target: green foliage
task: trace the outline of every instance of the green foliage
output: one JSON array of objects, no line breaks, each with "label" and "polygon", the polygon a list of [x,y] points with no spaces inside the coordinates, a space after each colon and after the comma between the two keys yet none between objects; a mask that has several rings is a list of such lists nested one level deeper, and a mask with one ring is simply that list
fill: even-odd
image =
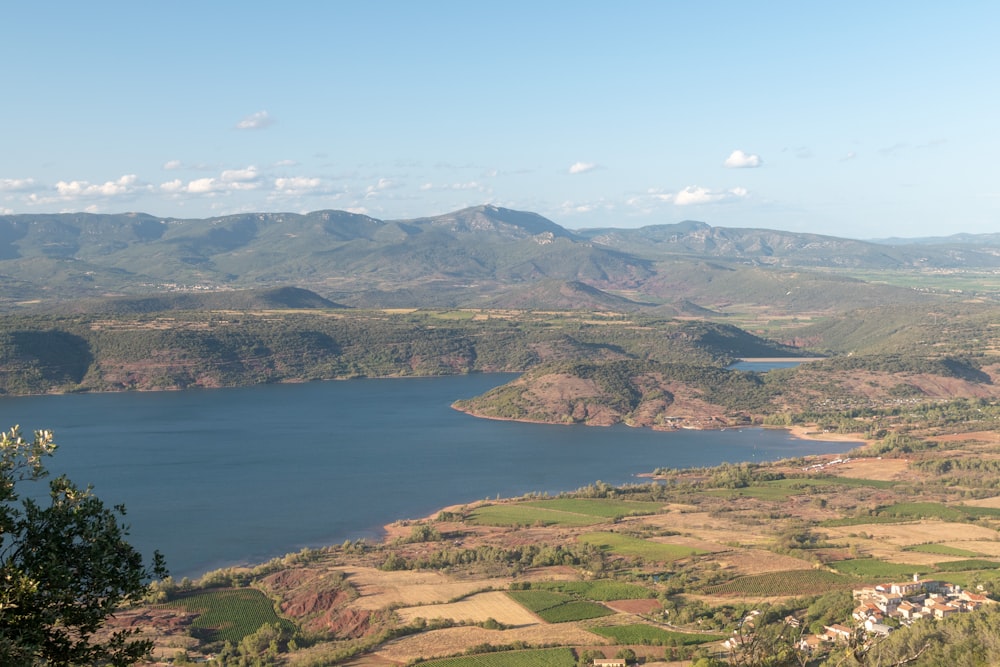
[{"label": "green foliage", "polygon": [[540,590],[522,590],[508,592],[513,599],[541,617],[545,621],[552,623],[568,622],[600,617],[615,613],[608,608],[596,603],[584,600],[578,600],[573,596],[552,591]]},{"label": "green foliage", "polygon": [[615,613],[610,609],[597,603],[588,601],[570,601],[560,605],[537,612],[540,617],[547,622],[554,623],[570,622],[595,618],[611,615]]},{"label": "green foliage", "polygon": [[439,531],[435,528],[427,524],[417,524],[412,527],[410,536],[407,539],[408,542],[415,543],[440,541],[442,539]]},{"label": "green foliage", "polygon": [[921,544],[904,547],[903,551],[910,551],[935,554],[939,555],[965,557],[974,557],[980,555],[979,553],[965,549],[939,544],[930,543],[928,544]]},{"label": "green foliage", "polygon": [[667,646],[695,645],[725,639],[723,635],[713,634],[678,632],[668,630],[643,624],[628,624],[630,625],[607,626],[598,626],[590,628],[591,632],[613,639],[617,644],[633,644]]},{"label": "green foliage", "polygon": [[818,477],[792,477],[766,482],[765,486],[771,486],[795,489],[826,490],[835,491],[840,486],[853,487],[867,487],[879,489],[890,489],[898,483],[890,480],[878,480],[832,476],[820,476]]},{"label": "green foliage", "polygon": [[836,591],[849,590],[855,582],[852,578],[822,570],[792,570],[764,574],[743,576],[722,584],[708,586],[705,590],[708,594],[721,595],[738,595],[750,597],[770,597],[792,595],[808,595]]},{"label": "green foliage", "polygon": [[[945,521],[954,521],[958,522],[965,521],[990,508],[967,508],[963,506],[953,506],[930,502],[904,502],[882,507],[877,510],[878,515],[901,518],[916,519],[939,519]],[[1000,513],[1000,509],[993,511]]]},{"label": "green foliage", "polygon": [[706,553],[705,551],[685,546],[654,542],[617,533],[607,532],[596,532],[579,535],[578,540],[590,544],[617,555],[638,557],[644,560],[654,562],[669,562]]},{"label": "green foliage", "polygon": [[880,354],[878,355],[855,355],[838,357],[816,362],[818,368],[833,370],[860,371],[872,371],[890,373],[895,375],[910,374],[926,374],[963,379],[975,382],[990,382],[989,375],[981,371],[975,361],[967,358],[963,359],[952,357],[924,357],[906,354]]},{"label": "green foliage", "polygon": [[481,506],[472,511],[467,518],[467,522],[474,525],[509,526],[555,525],[574,526],[585,526],[605,522],[604,517],[557,510],[534,506],[527,503],[505,503],[503,504]]},{"label": "green foliage", "polygon": [[[523,371],[544,361],[572,360],[577,363],[615,358],[709,364],[725,363],[732,351],[719,347],[722,338],[736,346],[767,343],[727,325],[647,319],[614,321],[595,327],[580,313],[562,316],[522,313],[515,319],[441,317],[437,312],[400,313],[338,310],[219,310],[66,315],[60,316],[11,314],[0,316],[0,392],[15,394],[67,391],[181,388],[203,384],[234,386],[269,382],[373,376],[434,375],[489,371]],[[635,398],[628,379],[629,366],[584,365],[578,370],[593,377],[617,395],[623,391]],[[720,371],[708,384],[721,386],[732,380],[738,384],[758,381]]]},{"label": "green foliage", "polygon": [[932,570],[928,567],[908,564],[893,563],[871,558],[862,558],[834,562],[830,565],[836,570],[841,573],[867,579],[899,579],[908,578],[915,574],[926,574]]},{"label": "green foliage", "polygon": [[64,476],[50,481],[47,503],[30,497],[29,486],[47,476],[43,459],[56,450],[51,432],[36,431],[32,441],[23,439],[18,426],[0,435],[0,566],[0,664],[15,666],[39,664],[132,664],[151,650],[151,642],[132,639],[136,631],[124,630],[104,635],[100,634],[104,621],[121,604],[140,600],[147,594],[149,576],[166,576],[158,553],[152,569],[145,568],[141,556],[126,540],[128,531],[121,521],[125,509],[119,506],[109,510],[89,489],[79,489]]},{"label": "green foliage", "polygon": [[199,614],[191,626],[202,640],[212,642],[230,642],[237,645],[247,636],[255,633],[266,625],[273,625],[290,632],[296,628],[290,621],[281,618],[276,614],[273,603],[265,594],[255,588],[215,590],[183,596],[162,606],[177,607]]},{"label": "green foliage", "polygon": [[473,655],[429,661],[418,663],[430,667],[573,667],[577,662],[570,648],[550,648],[544,649],[501,651],[494,651]]},{"label": "green foliage", "polygon": [[948,561],[940,562],[935,564],[935,568],[941,572],[981,571],[986,570],[1000,569],[1000,562],[982,559],[963,559],[965,560]]},{"label": "green foliage", "polygon": [[918,667],[984,666],[994,664],[996,656],[1000,654],[1000,610],[994,604],[974,613],[957,614],[938,620],[925,619],[898,629],[883,640],[860,647],[836,650],[825,664],[847,667],[858,667],[866,665],[911,665]]},{"label": "green foliage", "polygon": [[614,518],[626,516],[634,516],[654,513],[662,509],[663,504],[658,502],[645,502],[622,500],[575,498],[556,498],[552,499],[526,502],[526,505],[540,508],[570,512],[591,516],[605,518]]},{"label": "green foliage", "polygon": [[531,589],[533,590],[510,591],[509,594],[513,599],[526,608],[535,613],[557,606],[571,602],[574,598],[566,594],[551,591]]},{"label": "green foliage", "polygon": [[537,582],[531,587],[535,590],[547,590],[568,593],[591,600],[604,601],[632,599],[645,599],[653,597],[652,591],[640,585],[609,579],[598,579],[587,581],[563,581]]}]

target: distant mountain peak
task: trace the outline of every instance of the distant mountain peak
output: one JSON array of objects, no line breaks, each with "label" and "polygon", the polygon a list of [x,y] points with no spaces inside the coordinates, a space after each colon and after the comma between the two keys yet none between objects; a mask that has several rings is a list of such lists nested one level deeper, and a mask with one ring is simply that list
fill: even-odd
[{"label": "distant mountain peak", "polygon": [[419,226],[426,226],[443,229],[455,233],[486,233],[514,239],[518,239],[545,234],[555,238],[577,238],[574,234],[559,225],[536,213],[518,211],[487,204],[467,208],[454,212],[432,217],[401,221]]}]

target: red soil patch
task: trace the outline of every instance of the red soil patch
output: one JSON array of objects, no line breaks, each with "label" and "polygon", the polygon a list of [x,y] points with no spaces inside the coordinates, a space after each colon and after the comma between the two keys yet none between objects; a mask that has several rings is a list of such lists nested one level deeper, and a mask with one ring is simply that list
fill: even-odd
[{"label": "red soil patch", "polygon": [[602,603],[614,610],[622,613],[635,614],[648,614],[662,609],[662,605],[658,599],[653,598],[649,599],[639,599],[619,600],[606,602]]}]

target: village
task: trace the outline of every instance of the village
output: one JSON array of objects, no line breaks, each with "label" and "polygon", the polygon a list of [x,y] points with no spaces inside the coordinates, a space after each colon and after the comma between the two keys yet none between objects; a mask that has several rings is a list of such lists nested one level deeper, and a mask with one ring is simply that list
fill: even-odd
[{"label": "village", "polygon": [[[852,590],[853,598],[858,604],[852,615],[857,630],[863,629],[867,636],[886,636],[898,627],[924,618],[941,619],[953,614],[973,611],[995,602],[985,595],[964,590],[960,585],[931,579],[923,580],[916,573],[910,581],[880,584]],[[804,637],[800,642],[800,649],[811,651],[824,643],[849,642],[856,630],[841,624],[825,626],[825,633]]]}]

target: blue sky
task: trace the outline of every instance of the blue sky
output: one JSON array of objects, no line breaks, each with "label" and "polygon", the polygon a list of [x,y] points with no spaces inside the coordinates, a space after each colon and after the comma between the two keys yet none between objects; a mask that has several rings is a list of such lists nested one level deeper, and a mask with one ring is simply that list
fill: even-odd
[{"label": "blue sky", "polygon": [[864,238],[1000,231],[1000,127],[1000,49],[995,45],[1000,3],[986,2],[502,2],[22,2],[4,8],[0,91],[0,213],[141,211],[161,216],[200,217],[250,211],[349,210],[387,219],[429,216],[483,203],[538,212],[566,227],[633,227],[695,219],[717,226],[762,227]]}]

